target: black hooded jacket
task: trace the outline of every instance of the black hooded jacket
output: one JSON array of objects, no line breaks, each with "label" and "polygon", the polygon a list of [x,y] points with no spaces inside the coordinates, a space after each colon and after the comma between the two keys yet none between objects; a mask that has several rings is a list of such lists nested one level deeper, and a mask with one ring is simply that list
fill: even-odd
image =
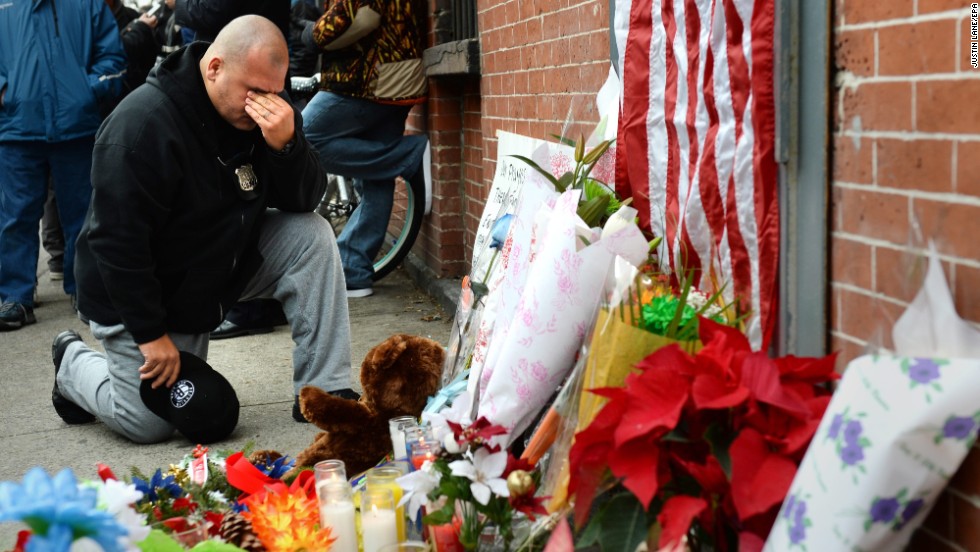
[{"label": "black hooded jacket", "polygon": [[[175,53],[150,74],[146,84],[128,95],[99,129],[93,154],[92,201],[77,244],[75,265],[79,312],[101,325],[123,324],[139,344],[152,341],[168,333],[205,333],[217,326],[262,261],[255,245],[266,207],[294,212],[311,212],[325,191],[325,177],[314,150],[303,136],[301,116],[296,112],[294,147],[285,155],[270,150],[258,129],[248,132],[236,130],[221,118],[207,96],[198,63],[209,45],[195,43]],[[234,170],[250,161],[259,182],[253,192],[243,192]]]}]

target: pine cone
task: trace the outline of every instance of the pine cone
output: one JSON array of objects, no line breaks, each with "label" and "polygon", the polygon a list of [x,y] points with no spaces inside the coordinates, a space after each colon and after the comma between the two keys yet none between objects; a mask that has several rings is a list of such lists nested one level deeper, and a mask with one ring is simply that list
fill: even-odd
[{"label": "pine cone", "polygon": [[220,530],[222,538],[227,542],[249,552],[265,552],[265,548],[252,530],[251,523],[243,518],[239,513],[227,513],[223,519]]}]

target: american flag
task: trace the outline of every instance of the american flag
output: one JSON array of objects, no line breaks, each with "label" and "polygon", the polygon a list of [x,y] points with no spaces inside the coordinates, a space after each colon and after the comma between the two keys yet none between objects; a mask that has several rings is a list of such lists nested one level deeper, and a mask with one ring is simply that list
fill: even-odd
[{"label": "american flag", "polygon": [[746,331],[755,348],[767,347],[776,315],[779,226],[776,165],[774,155],[773,37],[774,0],[614,0],[614,31],[623,95],[617,142],[616,185],[619,194],[633,197],[643,227],[664,238],[659,254],[662,263],[677,271],[681,267],[697,269],[702,290],[725,282],[727,299],[736,298],[751,312]]}]

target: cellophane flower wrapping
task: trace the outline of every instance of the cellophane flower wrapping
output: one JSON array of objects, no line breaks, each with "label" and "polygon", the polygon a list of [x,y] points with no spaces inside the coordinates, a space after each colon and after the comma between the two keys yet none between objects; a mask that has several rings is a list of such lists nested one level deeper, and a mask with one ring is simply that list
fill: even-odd
[{"label": "cellophane flower wrapping", "polygon": [[803,550],[901,550],[925,518],[975,442],[980,421],[980,333],[958,317],[938,259],[933,253],[923,287],[891,332],[895,351],[863,355],[850,362],[798,470],[765,546],[766,551]]},{"label": "cellophane flower wrapping", "polygon": [[[581,191],[573,190],[560,194],[553,208],[545,211],[547,222],[539,227],[544,229],[526,267],[526,275],[514,278],[524,280],[524,285],[509,290],[520,294],[512,314],[498,318],[506,324],[493,332],[493,347],[488,355],[480,379],[478,414],[509,429],[511,436],[520,435],[554,394],[574,364],[575,356],[592,322],[602,297],[608,273],[617,255],[630,260],[637,266],[646,259],[647,242],[635,224],[627,224],[605,236],[582,225],[576,213]],[[516,240],[511,248],[520,247]]]}]

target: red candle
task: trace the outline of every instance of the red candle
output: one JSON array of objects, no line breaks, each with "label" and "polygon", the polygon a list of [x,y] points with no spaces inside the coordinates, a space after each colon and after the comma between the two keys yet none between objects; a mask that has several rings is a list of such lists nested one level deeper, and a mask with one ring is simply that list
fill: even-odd
[{"label": "red candle", "polygon": [[432,462],[435,458],[431,451],[426,450],[424,453],[414,455],[411,457],[411,461],[415,469],[419,470],[426,461]]},{"label": "red candle", "polygon": [[459,540],[459,531],[461,526],[461,522],[458,518],[454,518],[452,523],[429,526],[430,541],[436,552],[465,552]]}]

